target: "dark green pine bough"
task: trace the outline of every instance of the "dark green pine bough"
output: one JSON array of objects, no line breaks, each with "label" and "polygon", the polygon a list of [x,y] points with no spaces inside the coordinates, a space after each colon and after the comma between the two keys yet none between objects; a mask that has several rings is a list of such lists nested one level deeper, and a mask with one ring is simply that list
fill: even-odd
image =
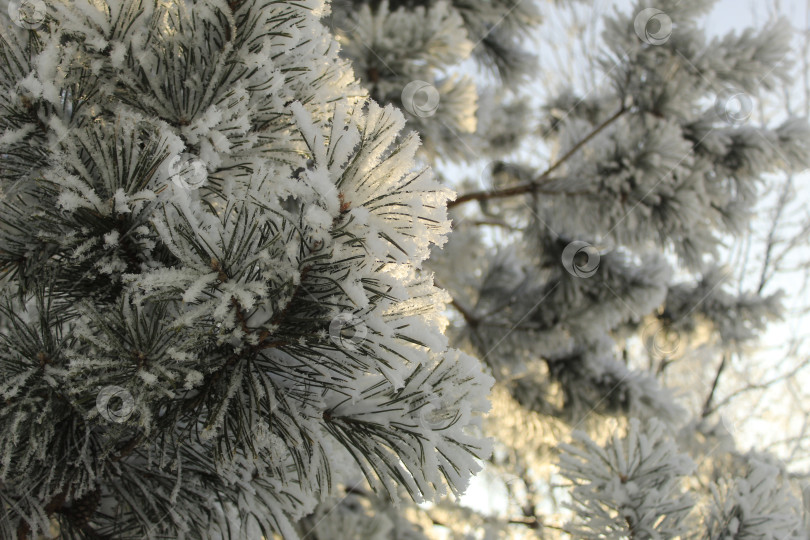
[{"label": "dark green pine bough", "polygon": [[324,6],[318,1],[29,0],[2,4],[0,24],[0,271],[3,275],[0,326],[0,537],[24,539],[59,532],[61,538],[223,538],[296,537],[293,524],[361,472],[381,498],[427,500],[447,491],[462,492],[490,451],[478,428],[492,381],[473,358],[448,347],[438,310],[446,299],[420,264],[449,231],[445,204],[452,194],[414,161],[418,137],[400,134],[405,120],[393,106],[378,107],[357,84],[321,18]]}]

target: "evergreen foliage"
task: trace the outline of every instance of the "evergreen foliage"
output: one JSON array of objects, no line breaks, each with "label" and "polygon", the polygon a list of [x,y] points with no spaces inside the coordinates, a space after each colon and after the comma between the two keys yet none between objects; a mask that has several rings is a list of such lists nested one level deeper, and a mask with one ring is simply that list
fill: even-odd
[{"label": "evergreen foliage", "polygon": [[[380,496],[398,499],[401,487],[416,500],[434,497],[447,486],[460,493],[487,453],[487,443],[472,433],[491,383],[471,356],[449,349],[436,313],[444,298],[419,265],[449,229],[444,206],[451,193],[412,160],[419,141],[412,135],[396,140],[404,122],[399,111],[368,101],[320,20],[320,2],[198,1],[67,1],[48,3],[45,21],[34,31],[3,23],[2,36],[2,240],[0,268],[3,273],[0,436],[2,451],[2,538],[33,537],[57,522],[63,537],[294,537],[292,524],[337,491],[346,462],[354,461]],[[439,420],[425,422],[428,408]]]},{"label": "evergreen foliage", "polygon": [[[751,346],[783,313],[781,293],[731,286],[721,260],[727,241],[747,228],[772,174],[798,172],[810,165],[810,129],[805,118],[751,123],[752,99],[792,82],[790,23],[779,19],[740,33],[711,38],[700,22],[713,4],[700,0],[658,0],[606,13],[591,70],[600,83],[537,89],[538,47],[546,10],[578,9],[575,2],[438,0],[0,0],[0,538],[409,538],[810,538],[810,514],[798,501],[799,484],[774,457],[738,450],[715,393],[729,357]],[[478,472],[487,489],[502,488],[506,512],[486,512],[461,498]],[[704,385],[693,389],[667,377],[678,369],[696,374]]]}]

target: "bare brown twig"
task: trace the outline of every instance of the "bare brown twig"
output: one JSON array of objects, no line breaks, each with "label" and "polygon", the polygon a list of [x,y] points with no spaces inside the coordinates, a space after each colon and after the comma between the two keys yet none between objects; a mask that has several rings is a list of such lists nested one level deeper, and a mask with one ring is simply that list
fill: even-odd
[{"label": "bare brown twig", "polygon": [[531,193],[543,193],[559,195],[564,194],[572,195],[577,193],[561,191],[543,190],[541,186],[552,180],[551,174],[564,164],[584,146],[604,130],[625,114],[628,109],[622,106],[616,113],[595,128],[536,178],[530,182],[497,190],[486,190],[468,193],[460,196],[454,201],[447,203],[449,208],[475,200],[479,201],[500,198],[504,198]]}]

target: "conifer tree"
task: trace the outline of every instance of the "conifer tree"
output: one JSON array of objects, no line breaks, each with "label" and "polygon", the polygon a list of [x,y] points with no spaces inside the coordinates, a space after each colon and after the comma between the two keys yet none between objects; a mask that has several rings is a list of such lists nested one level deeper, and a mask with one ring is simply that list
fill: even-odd
[{"label": "conifer tree", "polygon": [[402,132],[402,113],[367,99],[322,21],[323,2],[273,1],[34,0],[26,5],[4,1],[0,46],[0,183],[0,270],[2,274],[0,378],[1,538],[36,538],[56,528],[61,538],[295,538],[292,522],[309,514],[318,502],[336,494],[347,470],[359,470],[380,497],[431,500],[448,487],[459,494],[488,453],[486,440],[475,433],[491,382],[474,358],[448,347],[437,312],[445,299],[420,264],[447,233],[446,204],[452,193],[434,180],[429,169],[414,162],[418,139]]},{"label": "conifer tree", "polygon": [[[758,29],[711,38],[701,22],[713,3],[700,0],[654,0],[599,14],[602,36],[588,68],[595,84],[540,87],[538,45],[551,10],[581,9],[576,2],[518,0],[0,0],[0,538],[470,538],[809,538],[809,519],[786,467],[772,456],[738,450],[715,394],[725,366],[783,314],[779,293],[733,286],[721,261],[727,240],[744,231],[774,172],[798,172],[809,165],[810,133],[805,118],[753,123],[753,99],[792,82],[790,23],[773,19]],[[459,498],[478,471],[487,490],[500,492],[506,511],[487,512]],[[708,380],[685,390],[668,377],[679,370]]]}]

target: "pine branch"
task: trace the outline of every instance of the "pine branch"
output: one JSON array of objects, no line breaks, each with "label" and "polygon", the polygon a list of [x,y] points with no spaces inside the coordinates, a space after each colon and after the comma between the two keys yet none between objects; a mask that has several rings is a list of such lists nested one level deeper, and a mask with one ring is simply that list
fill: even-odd
[{"label": "pine branch", "polygon": [[[264,329],[259,335],[259,339],[257,343],[248,347],[246,351],[231,355],[228,359],[220,368],[206,376],[201,391],[183,404],[182,409],[186,411],[194,410],[202,403],[229,368],[248,356],[267,349],[276,348],[287,343],[282,340],[268,340],[270,332]],[[250,327],[247,323],[248,316],[244,308],[236,298],[231,297],[231,305],[241,329],[246,336],[253,335],[257,329]],[[301,271],[301,280],[287,303],[271,321],[270,326],[276,325],[282,320],[293,304],[303,287],[303,281],[312,266],[308,266]],[[119,453],[110,460],[114,462],[120,461],[136,450],[145,439],[141,433],[125,443]],[[211,265],[213,270],[218,272],[218,279],[222,282],[226,282],[229,278],[217,260],[212,260]]]},{"label": "pine branch", "polygon": [[500,198],[504,198],[531,193],[540,193],[557,195],[561,194],[572,195],[580,193],[573,193],[541,189],[542,185],[552,181],[551,174],[564,164],[584,146],[621,117],[629,110],[624,106],[593,130],[535,179],[530,182],[498,190],[486,190],[465,194],[447,203],[449,208],[475,200],[480,201]]},{"label": "pine branch", "polygon": [[[54,496],[44,507],[45,514],[50,517],[57,513],[65,518],[72,528],[79,530],[85,537],[91,540],[112,540],[109,536],[98,533],[89,523],[101,500],[100,491],[98,488],[73,501],[70,505],[66,505],[67,495],[64,491]],[[17,529],[17,540],[30,540],[31,530],[27,523],[22,519]]]}]

